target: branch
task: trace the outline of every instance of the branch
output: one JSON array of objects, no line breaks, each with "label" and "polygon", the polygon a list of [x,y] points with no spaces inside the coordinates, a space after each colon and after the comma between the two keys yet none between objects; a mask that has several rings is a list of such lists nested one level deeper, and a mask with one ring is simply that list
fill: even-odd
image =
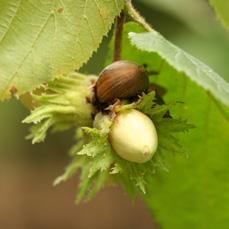
[{"label": "branch", "polygon": [[123,25],[125,20],[125,16],[123,12],[121,12],[120,17],[119,15],[116,19],[115,37],[114,45],[113,62],[117,61],[121,59],[122,40],[122,35]]}]

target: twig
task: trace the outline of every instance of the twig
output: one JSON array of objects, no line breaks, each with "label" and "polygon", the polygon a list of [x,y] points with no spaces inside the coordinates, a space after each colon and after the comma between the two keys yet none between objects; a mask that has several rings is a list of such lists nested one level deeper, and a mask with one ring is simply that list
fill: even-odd
[{"label": "twig", "polygon": [[153,29],[145,20],[134,7],[131,0],[126,0],[126,8],[128,13],[132,19],[141,25],[147,30],[145,31],[153,31]]},{"label": "twig", "polygon": [[119,15],[116,19],[115,37],[114,45],[113,62],[116,61],[120,60],[121,58],[122,41],[122,34],[123,26],[125,19],[125,17],[124,12],[121,12],[120,17]]}]

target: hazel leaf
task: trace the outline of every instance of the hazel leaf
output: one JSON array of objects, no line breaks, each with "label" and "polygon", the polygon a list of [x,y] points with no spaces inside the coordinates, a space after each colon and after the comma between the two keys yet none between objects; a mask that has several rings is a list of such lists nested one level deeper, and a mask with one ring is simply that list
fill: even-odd
[{"label": "hazel leaf", "polygon": [[33,0],[29,1],[13,0],[0,0],[0,64],[1,68],[0,73],[0,100],[10,98],[11,94],[20,95],[25,92],[30,91],[42,84],[51,80],[60,75],[66,75],[74,70],[78,70],[82,65],[88,61],[94,51],[96,51],[103,38],[108,32],[115,18],[120,12],[124,5],[124,0],[96,0],[92,1],[82,0],[63,0],[39,1]]},{"label": "hazel leaf", "polygon": [[129,37],[133,45],[134,45],[139,49],[143,51],[149,52],[156,53],[171,66],[179,72],[184,72],[186,77],[187,77],[212,95],[218,100],[225,105],[229,106],[229,83],[227,82],[209,67],[196,58],[192,56],[168,41],[161,35],[155,31],[150,32],[138,33],[130,32]]}]

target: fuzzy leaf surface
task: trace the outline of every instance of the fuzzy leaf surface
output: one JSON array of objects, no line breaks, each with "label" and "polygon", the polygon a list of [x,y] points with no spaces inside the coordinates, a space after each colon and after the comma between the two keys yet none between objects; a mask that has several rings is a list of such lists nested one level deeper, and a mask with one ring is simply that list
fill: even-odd
[{"label": "fuzzy leaf surface", "polygon": [[96,51],[104,35],[106,35],[111,26],[115,18],[120,12],[124,4],[124,0],[89,0],[61,0],[39,1],[33,0],[29,1],[13,0],[1,0],[0,5],[0,101],[10,97],[11,93],[19,95],[36,87],[54,78],[59,75],[66,74],[81,67],[91,56],[94,51]]}]

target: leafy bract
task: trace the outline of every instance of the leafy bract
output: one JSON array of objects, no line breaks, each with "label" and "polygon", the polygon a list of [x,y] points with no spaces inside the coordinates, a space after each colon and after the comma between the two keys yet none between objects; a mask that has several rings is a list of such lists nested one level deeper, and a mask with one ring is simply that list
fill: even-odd
[{"label": "leafy bract", "polygon": [[[167,104],[172,101],[180,101],[179,106],[172,107],[171,111],[172,117],[187,119],[197,127],[187,135],[179,135],[182,144],[189,154],[188,159],[175,156],[171,156],[171,154],[164,154],[165,160],[170,164],[171,168],[169,174],[159,170],[153,177],[149,177],[146,187],[150,191],[143,197],[151,210],[156,221],[160,224],[162,228],[169,229],[174,228],[178,229],[185,228],[207,228],[212,229],[217,228],[228,229],[229,214],[229,188],[228,184],[229,176],[229,156],[228,152],[229,146],[229,129],[228,116],[224,112],[224,105],[220,106],[210,94],[184,74],[176,70],[176,65],[168,64],[157,54],[153,52],[146,52],[139,49],[132,45],[128,38],[128,32],[140,32],[143,30],[136,25],[132,23],[125,25],[125,31],[123,39],[123,48],[122,57],[139,63],[146,64],[148,71],[158,72],[158,75],[151,75],[151,81],[166,89],[166,93],[163,97]],[[143,44],[151,49],[150,38]]]},{"label": "leafy bract", "polygon": [[81,67],[98,47],[104,35],[106,35],[114,19],[120,12],[124,4],[124,0],[89,0],[63,0],[39,1],[33,0],[29,1],[13,0],[0,0],[0,96],[0,100],[9,98],[11,93],[19,95],[36,87],[54,78],[59,75],[66,74]]},{"label": "leafy bract", "polygon": [[[78,193],[76,198],[76,202],[79,202],[82,198],[86,200],[91,198],[104,186],[106,182],[110,172],[112,171],[112,167],[114,162],[114,156],[111,148],[107,139],[107,134],[101,133],[98,129],[85,127],[83,130],[89,137],[90,141],[89,143],[85,143],[80,149],[78,146],[78,142],[71,149],[70,153],[73,157],[73,159],[66,169],[64,174],[56,179],[53,184],[56,185],[71,178],[80,168],[81,172],[80,181]],[[78,141],[78,138],[75,139]]]},{"label": "leafy bract", "polygon": [[26,138],[31,139],[33,143],[37,143],[45,140],[47,132],[51,127],[53,131],[62,131],[69,128],[73,126],[80,126],[84,125],[91,126],[92,124],[92,113],[94,112],[94,108],[90,102],[93,98],[93,94],[92,85],[97,78],[96,76],[88,76],[78,73],[74,72],[66,76],[62,76],[52,81],[45,87],[40,95],[32,94],[32,99],[36,106],[31,112],[31,113],[27,118],[22,121],[25,123],[31,123],[36,124],[31,127],[30,133]]},{"label": "leafy bract", "polygon": [[156,155],[148,162],[141,164],[130,162],[119,157],[112,149],[108,139],[110,123],[102,121],[100,128],[101,129],[84,127],[82,129],[89,138],[80,150],[78,147],[78,143],[71,149],[70,153],[73,157],[72,161],[66,168],[65,173],[56,179],[54,183],[55,185],[70,178],[80,169],[81,171],[79,189],[76,199],[76,203],[82,199],[87,200],[94,196],[106,183],[109,178],[115,182],[121,184],[128,193],[133,197],[140,193],[146,194],[148,191],[146,187],[147,181],[147,177],[153,177],[157,167],[166,169],[162,159],[164,152],[173,153],[184,153],[183,149],[176,136],[176,132],[182,132],[194,127],[183,120],[178,120],[163,117],[165,111],[168,111],[169,106],[161,112],[155,112],[160,105],[156,105],[154,101],[155,97],[155,93],[150,93],[142,97],[138,102],[133,104],[132,107],[128,105],[123,105],[122,110],[127,109],[138,109],[143,112],[147,111],[156,126],[159,140],[159,146]]},{"label": "leafy bract", "polygon": [[222,23],[226,28],[229,28],[229,1],[221,0],[209,0],[210,4],[212,5],[215,10],[217,15]]},{"label": "leafy bract", "polygon": [[130,32],[129,36],[132,42],[137,48],[148,52],[152,52],[156,53],[168,63],[175,69],[179,72],[184,72],[186,76],[203,88],[205,90],[211,93],[216,99],[225,104],[229,106],[229,84],[209,67],[194,57],[174,45],[168,41],[156,31],[141,33],[134,33]]},{"label": "leafy bract", "polygon": [[[54,184],[58,184],[63,181],[66,181],[80,170],[80,178],[79,191],[76,200],[78,202],[82,199],[88,200],[95,195],[106,183],[109,178],[120,184],[133,196],[139,193],[147,193],[146,182],[147,184],[147,177],[153,176],[157,166],[165,167],[162,159],[164,152],[177,153],[183,153],[184,151],[177,137],[177,132],[183,132],[193,127],[184,120],[176,119],[165,116],[171,106],[166,104],[160,105],[155,102],[155,91],[142,96],[138,101],[131,104],[123,105],[119,105],[115,107],[115,113],[105,115],[100,112],[96,115],[94,122],[94,129],[92,126],[92,116],[96,111],[90,102],[93,97],[91,85],[91,80],[95,79],[95,76],[87,76],[77,73],[73,73],[65,77],[61,77],[49,83],[41,95],[33,95],[33,98],[36,103],[36,107],[23,122],[33,124],[30,131],[28,138],[32,139],[33,143],[43,141],[49,129],[61,131],[74,127],[76,130],[76,143],[69,152],[73,159],[66,168],[65,173],[56,179]],[[111,125],[112,125],[114,114],[120,112],[125,109],[137,109],[148,115],[152,120],[156,127],[159,140],[159,145],[155,156],[148,162],[140,164],[127,161],[119,157],[112,149],[108,139]]]}]

